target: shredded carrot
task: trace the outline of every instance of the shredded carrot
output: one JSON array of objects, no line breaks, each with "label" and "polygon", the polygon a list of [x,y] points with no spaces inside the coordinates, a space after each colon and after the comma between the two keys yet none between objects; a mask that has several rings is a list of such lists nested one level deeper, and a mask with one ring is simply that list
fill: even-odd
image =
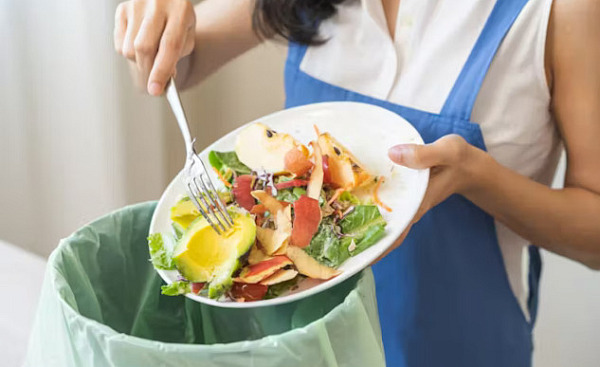
[{"label": "shredded carrot", "polygon": [[232,187],[231,183],[226,180],[222,175],[219,170],[217,170],[214,166],[213,169],[215,173],[216,173],[219,179],[226,187],[230,188]]},{"label": "shredded carrot", "polygon": [[345,191],[347,191],[343,188],[338,188],[340,189],[336,189],[333,195],[330,199],[327,204],[330,205],[336,200],[338,199],[341,194]]},{"label": "shredded carrot", "polygon": [[319,136],[322,134],[320,134],[320,130],[318,128],[316,124],[313,125],[315,131],[318,137]]},{"label": "shredded carrot", "polygon": [[384,209],[389,212],[392,212],[392,209],[381,201],[378,196],[378,191],[381,185],[384,181],[384,177],[383,176],[379,177],[379,178],[373,191],[373,201]]}]

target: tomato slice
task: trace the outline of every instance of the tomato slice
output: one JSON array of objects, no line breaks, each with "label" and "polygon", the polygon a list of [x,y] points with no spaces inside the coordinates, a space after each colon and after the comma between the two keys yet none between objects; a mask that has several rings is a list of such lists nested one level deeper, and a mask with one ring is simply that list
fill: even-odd
[{"label": "tomato slice", "polygon": [[260,284],[249,284],[234,282],[231,291],[231,295],[236,299],[243,299],[245,302],[262,300],[266,294],[268,286]]}]

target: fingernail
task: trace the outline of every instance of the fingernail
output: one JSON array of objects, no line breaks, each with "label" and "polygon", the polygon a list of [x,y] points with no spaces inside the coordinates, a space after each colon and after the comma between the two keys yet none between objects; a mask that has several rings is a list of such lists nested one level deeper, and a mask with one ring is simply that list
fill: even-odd
[{"label": "fingernail", "polygon": [[148,88],[149,93],[154,96],[159,96],[162,90],[162,89],[161,85],[157,82],[151,82]]},{"label": "fingernail", "polygon": [[393,162],[399,163],[403,162],[407,155],[412,154],[413,147],[412,145],[404,144],[400,144],[402,145],[398,145],[391,147],[388,151],[388,155]]}]

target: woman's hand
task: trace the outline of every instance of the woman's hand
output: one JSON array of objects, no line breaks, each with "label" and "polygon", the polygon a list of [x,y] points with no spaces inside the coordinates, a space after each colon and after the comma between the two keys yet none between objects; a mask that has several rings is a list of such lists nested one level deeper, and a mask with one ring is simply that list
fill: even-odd
[{"label": "woman's hand", "polygon": [[176,73],[177,61],[193,52],[195,41],[195,30],[196,18],[193,6],[188,0],[130,0],[118,5],[116,12],[114,35],[114,44],[116,51],[134,63],[136,69],[139,83],[146,86],[148,93],[155,96],[162,94],[167,81]]},{"label": "woman's hand", "polygon": [[402,243],[414,223],[418,222],[426,212],[440,203],[454,193],[464,193],[475,185],[472,167],[475,160],[479,159],[484,152],[471,145],[458,135],[447,135],[430,144],[423,145],[409,144],[398,145],[389,149],[388,155],[394,163],[414,169],[423,169],[430,168],[430,178],[424,198],[415,216],[408,227],[390,248],[376,262],[380,260]]}]

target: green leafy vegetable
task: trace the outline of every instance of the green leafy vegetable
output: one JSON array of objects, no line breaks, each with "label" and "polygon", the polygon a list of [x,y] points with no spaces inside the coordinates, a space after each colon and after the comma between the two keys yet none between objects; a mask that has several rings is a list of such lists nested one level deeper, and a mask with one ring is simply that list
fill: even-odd
[{"label": "green leafy vegetable", "polygon": [[237,155],[234,151],[228,152],[223,152],[211,151],[209,154],[209,161],[212,166],[221,172],[221,174],[225,174],[229,169],[233,171],[239,175],[250,174],[251,170],[238,159]]},{"label": "green leafy vegetable", "polygon": [[175,265],[171,256],[167,251],[164,245],[164,241],[162,236],[159,232],[154,234],[151,234],[148,238],[148,242],[152,265],[153,264],[156,269],[170,270],[175,269]]},{"label": "green leafy vegetable", "polygon": [[296,276],[295,278],[279,283],[269,286],[268,290],[263,299],[270,299],[278,297],[285,292],[289,290],[297,284],[301,276]]},{"label": "green leafy vegetable", "polygon": [[[376,206],[368,205],[359,205],[349,214],[339,222],[339,227],[337,229],[331,218],[324,218],[320,225],[317,233],[313,238],[309,246],[305,248],[307,253],[320,262],[333,267],[339,266],[351,256],[358,254],[377,242],[385,233],[385,227],[386,223]],[[337,234],[341,231],[342,235],[340,239]]]},{"label": "green leafy vegetable", "polygon": [[381,215],[377,206],[373,205],[359,205],[354,207],[354,209],[342,219],[339,223],[342,233],[356,237],[367,231],[369,227],[379,224],[385,225],[386,223],[384,219]]},{"label": "green leafy vegetable", "polygon": [[294,188],[290,188],[278,190],[276,197],[278,200],[285,201],[291,203],[292,203],[299,199],[300,197],[301,196],[306,194],[306,189],[301,187],[292,187]]},{"label": "green leafy vegetable", "polygon": [[161,293],[164,295],[171,296],[175,296],[185,294],[191,292],[191,287],[189,282],[185,281],[177,281],[167,285],[163,285],[161,288]]},{"label": "green leafy vegetable", "polygon": [[333,267],[337,267],[351,256],[347,247],[342,246],[342,243],[336,234],[335,227],[331,218],[326,218],[322,220],[316,235],[312,239],[310,245],[304,249],[307,253],[320,262]]},{"label": "green leafy vegetable", "polygon": [[[342,241],[342,246],[348,248],[351,255],[353,256],[363,251],[375,243],[384,236],[386,223],[384,218],[381,215],[377,206],[371,205],[357,205],[354,210],[343,218],[339,224],[342,232],[345,236]],[[354,240],[354,246],[351,245]]]}]

